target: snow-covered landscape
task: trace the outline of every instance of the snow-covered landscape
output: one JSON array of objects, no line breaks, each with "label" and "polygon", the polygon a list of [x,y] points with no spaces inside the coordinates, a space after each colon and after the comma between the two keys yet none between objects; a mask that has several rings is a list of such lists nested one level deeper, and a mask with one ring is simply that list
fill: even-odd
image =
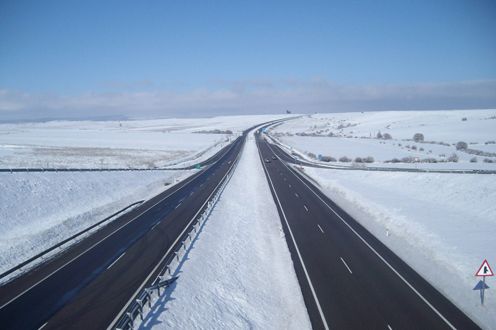
[{"label": "snow-covered landscape", "polygon": [[316,114],[289,121],[270,129],[269,134],[291,150],[299,154],[304,158],[326,164],[344,166],[362,166],[441,169],[496,169],[496,110],[461,110],[457,111],[419,111],[348,113]]},{"label": "snow-covered landscape", "polygon": [[[400,171],[404,168],[455,169],[473,169],[496,170],[496,110],[470,111],[381,112],[371,113],[345,113],[312,115],[285,122],[268,131],[270,135],[291,151],[305,159],[320,164],[348,165],[338,159],[345,156],[356,166],[356,157],[364,159],[369,156],[375,159],[371,163],[359,162],[363,166],[386,166],[400,170],[384,172],[353,171],[304,167],[304,172],[318,182],[321,190],[364,226],[464,311],[486,328],[493,328],[496,323],[496,304],[494,300],[481,307],[479,295],[472,289],[476,282],[474,274],[484,258],[494,258],[496,227],[495,217],[496,211],[496,174],[409,173]],[[412,137],[417,133],[424,134],[424,141],[415,142]],[[457,149],[456,144],[461,141],[467,143],[468,148]],[[323,161],[319,154],[336,158],[330,161]],[[457,154],[457,162],[447,160],[451,154]],[[421,160],[428,158],[436,159],[435,163]],[[399,162],[385,162],[397,158]],[[384,134],[389,134],[391,138],[384,139]],[[477,151],[486,152],[482,157]]]},{"label": "snow-covered landscape", "polygon": [[[310,330],[311,326],[278,214],[261,165],[253,135],[250,135],[237,168],[194,246],[193,246],[174,286],[166,290],[162,298],[154,306],[142,324],[141,329],[306,329]],[[250,177],[250,185],[246,185],[246,177]]]},{"label": "snow-covered landscape", "polygon": [[[36,167],[117,168],[137,167],[146,169],[164,165],[188,166],[206,159],[235,139],[242,131],[258,123],[272,120],[282,116],[235,116],[195,119],[171,119],[115,122],[69,121],[38,123],[0,124],[0,168]],[[179,181],[196,172],[195,170],[153,171],[81,172],[62,172],[0,173],[0,224],[3,228],[0,243],[0,273],[33,256],[136,201],[149,199]]]},{"label": "snow-covered landscape", "polygon": [[0,168],[142,168],[146,169],[177,165],[185,166],[208,158],[238,136],[244,130],[259,123],[272,120],[283,116],[241,116],[183,119],[134,120],[126,121],[56,121],[40,123],[0,124]]}]

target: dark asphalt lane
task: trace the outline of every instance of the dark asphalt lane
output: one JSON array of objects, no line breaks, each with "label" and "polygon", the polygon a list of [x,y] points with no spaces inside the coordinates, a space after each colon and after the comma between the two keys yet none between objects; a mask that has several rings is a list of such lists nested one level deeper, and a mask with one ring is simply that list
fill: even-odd
[{"label": "dark asphalt lane", "polygon": [[132,296],[142,285],[145,279],[153,280],[152,271],[157,268],[157,264],[164,259],[164,255],[171,252],[193,217],[205,206],[205,201],[208,199],[234,163],[244,143],[245,135],[220,152],[213,158],[204,163],[208,165],[204,170],[114,221],[105,227],[55,258],[0,288],[0,329],[38,329],[41,325],[46,329],[54,328],[65,329],[69,328],[96,329],[106,328]]},{"label": "dark asphalt lane", "polygon": [[[479,329],[476,324],[384,245],[316,188],[309,180],[286,165],[284,161],[290,158],[279,149],[274,148],[258,137],[257,142],[271,190],[279,212],[299,281],[312,324],[315,329],[462,329]],[[277,161],[271,158],[277,154]]]}]

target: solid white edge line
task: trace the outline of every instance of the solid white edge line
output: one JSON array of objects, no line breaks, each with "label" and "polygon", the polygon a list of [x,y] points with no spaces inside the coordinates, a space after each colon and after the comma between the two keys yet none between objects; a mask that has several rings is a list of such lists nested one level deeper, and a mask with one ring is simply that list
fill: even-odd
[{"label": "solid white edge line", "polygon": [[118,258],[107,267],[107,269],[109,269],[121,258],[127,253],[125,252],[123,252]]},{"label": "solid white edge line", "polygon": [[38,330],[40,330],[44,328],[48,323],[49,322],[45,322],[43,325],[38,328]]},{"label": "solid white edge line", "polygon": [[308,211],[309,213],[309,210],[307,206],[305,204],[304,207],[307,213]]},{"label": "solid white edge line", "polygon": [[[171,187],[168,189],[175,188],[169,194],[142,212],[138,215],[121,226],[82,252],[74,258],[70,260],[34,284],[27,289],[17,295],[7,302],[0,306],[0,310],[14,301],[50,277],[54,274],[68,265],[92,249],[106,239],[122,229],[131,223],[157,205],[162,202],[176,192],[199,176],[214,164],[206,165],[203,170],[196,173],[182,181]],[[225,152],[223,156],[229,152],[232,149],[233,145]],[[157,196],[151,197],[153,198]]]},{"label": "solid white edge line", "polygon": [[320,225],[318,223],[317,225],[318,227],[323,234],[324,232]]},{"label": "solid white edge line", "polygon": [[[428,306],[451,328],[455,330],[456,329],[436,308],[424,297],[389,263],[352,227],[330,206],[311,188],[297,175],[293,171],[289,166],[282,162],[293,174],[296,178],[300,181],[322,201],[344,224],[381,260],[421,299]],[[273,151],[269,143],[268,145],[270,149]],[[326,194],[322,192],[324,195]]]},{"label": "solid white edge line", "polygon": [[192,223],[196,218],[202,209],[210,200],[213,195],[216,191],[218,187],[222,184],[224,180],[229,174],[233,168],[238,162],[244,148],[244,144],[242,149],[239,153],[235,160],[230,167],[230,168],[219,182],[212,192],[189,222],[184,229],[178,236],[174,242],[168,250],[143,282],[116,316],[107,328],[107,330],[112,329],[113,325],[117,322],[121,315],[132,301],[143,288],[146,283],[155,272],[169,254],[176,244]]},{"label": "solid white edge line", "polygon": [[327,322],[322,310],[321,306],[310,278],[304,262],[295,239],[286,217],[284,210],[281,204],[274,186],[269,173],[263,161],[263,156],[262,158],[261,152],[257,144],[257,148],[259,152],[259,155],[261,159],[270,184],[271,185],[278,204],[286,224],[294,245],[300,262],[304,271],[306,278],[308,282],[314,299],[316,304],[323,323],[325,329],[329,329]]},{"label": "solid white edge line", "polygon": [[351,275],[352,273],[352,272],[350,268],[343,258],[341,256],[340,258],[342,262],[346,267],[348,270]]}]

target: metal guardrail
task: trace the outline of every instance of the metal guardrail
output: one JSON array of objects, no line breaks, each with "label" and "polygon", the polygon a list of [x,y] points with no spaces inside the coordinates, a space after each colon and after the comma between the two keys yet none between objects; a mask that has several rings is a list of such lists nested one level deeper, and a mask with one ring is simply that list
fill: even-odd
[{"label": "metal guardrail", "polygon": [[188,232],[184,234],[180,241],[177,245],[174,252],[169,255],[158,275],[151,285],[141,290],[123,312],[118,316],[118,320],[112,328],[118,330],[129,330],[134,328],[137,319],[142,322],[147,311],[146,308],[151,309],[154,299],[158,299],[161,295],[161,289],[167,287],[176,281],[178,277],[177,274],[182,262],[207,220],[225,188],[229,182],[238,164],[239,155],[228,175],[223,179],[223,183],[219,186],[203,211],[194,221],[190,227]]},{"label": "metal guardrail", "polygon": [[127,206],[94,224],[84,229],[64,240],[41,252],[25,261],[6,271],[0,274],[0,280],[18,270],[28,265],[38,259],[67,243],[86,233],[92,229],[101,225],[112,218],[124,212],[130,208],[136,205],[140,204],[144,202],[144,199],[131,204]]}]

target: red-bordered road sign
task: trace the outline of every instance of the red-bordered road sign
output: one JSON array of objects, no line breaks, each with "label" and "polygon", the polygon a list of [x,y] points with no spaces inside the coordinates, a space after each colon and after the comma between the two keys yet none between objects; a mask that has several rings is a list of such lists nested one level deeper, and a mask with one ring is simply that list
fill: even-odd
[{"label": "red-bordered road sign", "polygon": [[485,259],[481,265],[479,269],[476,273],[475,276],[484,276],[482,277],[489,276],[494,276],[494,274],[486,259]]}]

